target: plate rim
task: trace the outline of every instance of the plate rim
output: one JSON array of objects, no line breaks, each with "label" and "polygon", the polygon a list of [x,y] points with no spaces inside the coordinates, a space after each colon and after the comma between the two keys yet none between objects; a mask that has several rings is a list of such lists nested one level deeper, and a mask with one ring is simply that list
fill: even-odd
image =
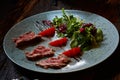
[{"label": "plate rim", "polygon": [[[36,14],[28,17],[22,20],[11,27],[5,35],[4,37],[3,44],[3,48],[5,53],[10,60],[14,63],[21,67],[31,71],[43,73],[47,73],[43,71],[39,72],[41,71],[32,70],[22,66],[11,58],[8,54],[6,50],[5,49],[5,45],[4,47],[5,43],[6,37],[8,34],[11,29],[12,31],[12,27],[13,28],[17,25],[18,25],[22,22],[23,22],[28,19],[39,15],[42,14],[47,14],[53,12],[55,13],[57,11],[57,12],[61,12],[61,10],[54,10],[52,11],[48,11]],[[106,18],[102,16],[95,13],[90,12],[86,11],[78,10],[64,10],[70,12],[68,11],[73,11],[77,12],[75,11],[79,12],[83,12],[87,13],[94,14],[103,18],[112,24],[112,25],[116,31],[117,37],[118,35],[117,39],[116,46],[113,50],[109,56],[102,60],[98,62],[97,63],[87,67],[88,68],[81,69],[83,70],[89,68],[90,68],[99,64],[104,61],[112,55],[117,48],[119,43],[119,34],[117,29],[113,23]],[[76,70],[67,71],[59,72],[52,72],[55,73],[67,73],[74,72],[78,71],[78,69]],[[51,72],[46,72],[49,73],[53,73]],[[81,71],[80,69],[79,71]]]}]

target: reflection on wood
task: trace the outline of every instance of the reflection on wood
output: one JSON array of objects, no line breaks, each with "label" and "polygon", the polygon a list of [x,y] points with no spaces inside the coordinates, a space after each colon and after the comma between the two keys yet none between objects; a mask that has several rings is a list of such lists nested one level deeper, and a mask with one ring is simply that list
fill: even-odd
[{"label": "reflection on wood", "polygon": [[[32,9],[36,4],[37,3],[41,0],[19,0],[16,5],[15,9],[12,9],[14,10],[10,12],[4,19],[5,20],[0,21],[0,26],[3,26],[1,27],[0,28],[0,34],[6,33],[14,24],[20,21],[26,17],[28,15],[29,15],[30,10],[32,10]],[[2,36],[4,36],[3,34]]]}]

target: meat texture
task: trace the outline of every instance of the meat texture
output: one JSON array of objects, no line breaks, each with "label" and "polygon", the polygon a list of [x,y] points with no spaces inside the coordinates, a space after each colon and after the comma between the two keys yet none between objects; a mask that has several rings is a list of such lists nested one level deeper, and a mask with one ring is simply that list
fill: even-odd
[{"label": "meat texture", "polygon": [[71,60],[69,59],[71,58],[69,58],[63,54],[61,54],[56,57],[47,58],[47,59],[36,62],[36,65],[42,67],[46,69],[49,68],[59,69],[66,66]]},{"label": "meat texture", "polygon": [[18,47],[25,46],[29,44],[34,44],[32,43],[37,42],[41,40],[41,36],[40,35],[36,35],[34,32],[30,31],[28,32],[27,32],[23,34],[16,38],[13,38],[13,40],[17,48]]},{"label": "meat texture", "polygon": [[54,55],[54,50],[50,48],[47,48],[43,46],[37,46],[34,50],[30,52],[26,52],[26,55],[27,59],[32,60],[36,60],[40,59],[44,57],[50,57]]}]

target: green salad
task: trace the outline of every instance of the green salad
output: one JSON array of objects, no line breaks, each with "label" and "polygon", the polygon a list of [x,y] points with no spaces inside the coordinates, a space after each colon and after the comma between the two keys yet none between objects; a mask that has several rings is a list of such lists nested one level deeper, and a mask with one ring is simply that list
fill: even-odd
[{"label": "green salad", "polygon": [[53,19],[52,23],[56,28],[58,38],[59,37],[68,37],[70,40],[70,44],[71,48],[77,47],[81,47],[82,50],[88,50],[95,47],[98,47],[101,41],[103,41],[103,33],[101,29],[97,28],[96,27],[93,23],[85,23],[85,21],[81,19],[79,19],[79,18],[72,15],[67,15],[64,9],[62,9],[62,17],[59,17],[57,16]]}]

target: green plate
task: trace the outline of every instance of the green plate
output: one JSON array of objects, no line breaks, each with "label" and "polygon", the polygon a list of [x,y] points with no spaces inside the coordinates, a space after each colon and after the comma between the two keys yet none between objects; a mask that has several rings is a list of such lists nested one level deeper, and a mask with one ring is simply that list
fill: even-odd
[{"label": "green plate", "polygon": [[[31,51],[32,49],[38,45],[43,45],[48,46],[47,43],[49,41],[41,42],[41,43],[34,46],[30,46],[23,50],[16,48],[14,42],[13,43],[12,38],[18,37],[20,35],[24,33],[30,31],[34,31],[32,32],[38,33],[39,31],[39,29],[35,27],[34,22],[38,20],[51,20],[56,16],[60,17],[61,15],[62,17],[62,11],[60,10],[54,10],[56,11],[51,11],[38,14],[35,15],[27,18],[18,23],[11,28],[7,33],[4,39],[3,46],[4,46],[4,50],[6,54],[10,59],[12,61],[16,64],[26,69],[28,69],[36,72],[51,73],[66,73],[83,70],[84,69],[94,66],[98,64],[106,59],[114,52],[118,45],[119,39],[119,35],[117,30],[113,24],[109,21],[103,17],[100,16],[96,14],[88,12],[75,10],[65,10],[67,14],[72,14],[77,17],[82,19],[86,21],[84,22],[90,22],[95,24],[96,26],[97,27],[102,29],[104,35],[104,39],[99,48],[92,49],[88,51],[85,51],[83,55],[82,54],[81,59],[78,63],[75,59],[72,59],[72,62],[67,65],[66,67],[59,69],[44,69],[35,65],[35,61],[31,61],[27,60],[25,56],[24,51]],[[56,54],[62,52],[62,51],[59,47],[56,51]],[[67,49],[69,48],[69,44],[64,48]]]}]

